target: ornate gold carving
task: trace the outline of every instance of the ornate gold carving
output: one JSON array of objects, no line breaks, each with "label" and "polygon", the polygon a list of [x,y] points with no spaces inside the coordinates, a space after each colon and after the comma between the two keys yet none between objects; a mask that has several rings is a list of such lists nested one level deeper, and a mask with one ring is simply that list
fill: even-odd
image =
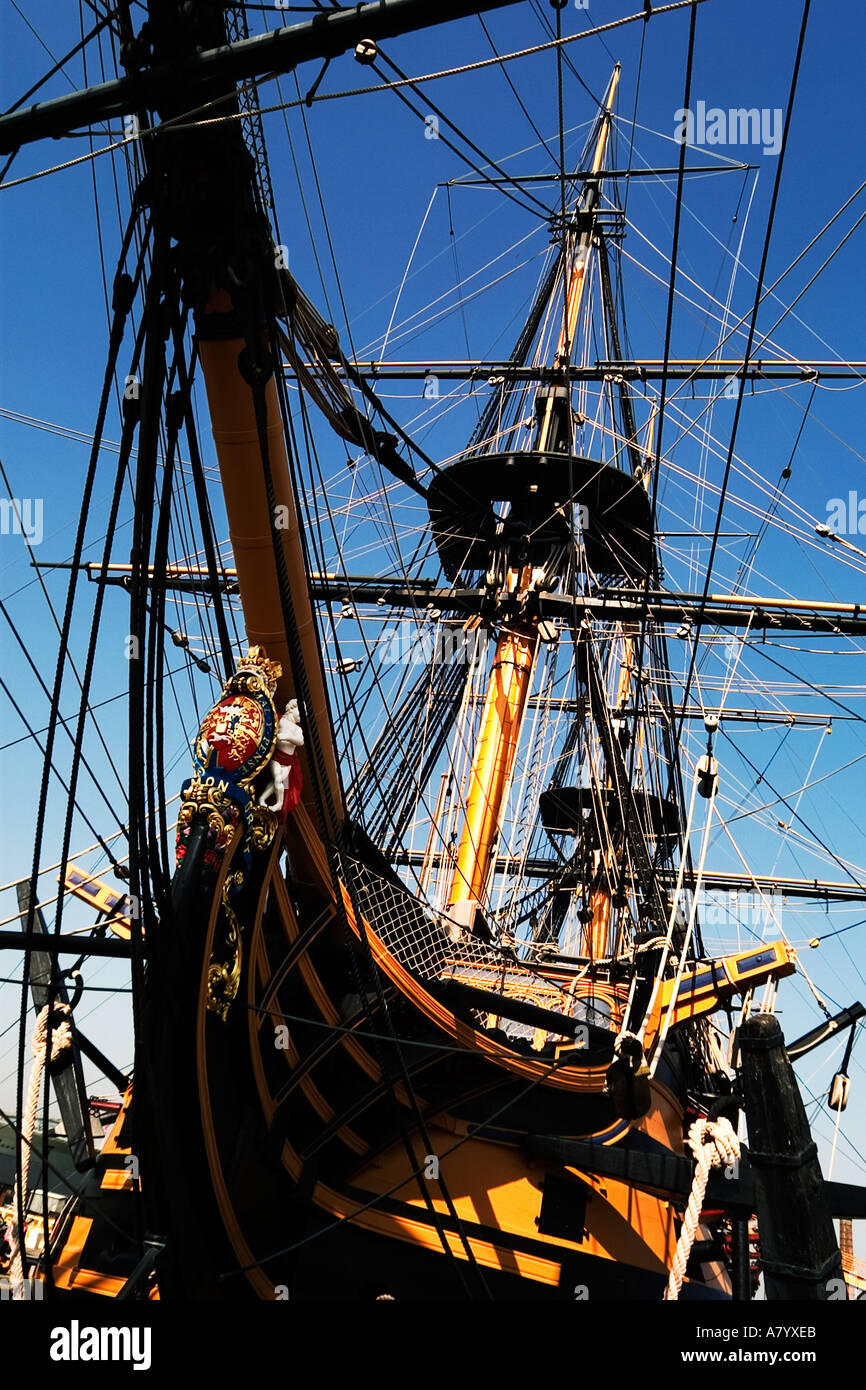
[{"label": "ornate gold carving", "polygon": [[178,820],[178,861],[184,853],[184,842],[194,818],[205,817],[210,832],[203,862],[215,872],[239,825],[245,830],[239,857],[244,865],[227,873],[220,899],[222,921],[218,923],[207,971],[206,1008],[225,1022],[240,985],[242,961],[242,929],[229,898],[244,886],[249,850],[266,850],[273,840],[279,823],[273,811],[255,804],[254,780],[268,764],[277,742],[278,722],[273,699],[282,668],[279,662],[269,660],[261,646],[252,646],[226,683],[221,698],[204,719],[194,746],[196,773],[184,789],[184,797]]},{"label": "ornate gold carving", "polygon": [[245,677],[247,681],[253,680],[262,691],[273,697],[277,682],[282,674],[282,667],[279,662],[268,659],[263,648],[256,645],[249,648],[246,656],[239,662],[237,671],[230,684],[232,689],[238,688],[238,680]]},{"label": "ornate gold carving", "polygon": [[222,891],[222,907],[228,926],[220,953],[224,958],[224,962],[214,962],[212,954],[208,970],[206,1006],[209,1011],[216,1013],[222,1022],[226,1022],[230,1007],[237,995],[240,983],[242,958],[241,929],[228,897],[228,882]]},{"label": "ornate gold carving", "polygon": [[178,834],[188,829],[195,815],[204,815],[215,836],[214,850],[220,852],[226,849],[239,816],[238,806],[224,793],[213,777],[192,779],[187,789],[186,795],[178,816]]},{"label": "ornate gold carving", "polygon": [[272,842],[278,825],[277,817],[270,809],[256,804],[249,813],[250,837],[252,848],[258,852],[267,849]]}]

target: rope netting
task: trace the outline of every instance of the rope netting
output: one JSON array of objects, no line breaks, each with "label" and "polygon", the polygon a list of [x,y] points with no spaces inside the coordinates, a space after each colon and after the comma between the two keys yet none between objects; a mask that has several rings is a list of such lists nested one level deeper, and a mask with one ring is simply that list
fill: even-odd
[{"label": "rope netting", "polygon": [[[575,1001],[565,988],[539,974],[517,958],[512,947],[485,942],[462,930],[444,914],[435,913],[400,884],[379,874],[358,860],[343,858],[344,870],[350,872],[362,916],[381,942],[403,967],[421,980],[444,982],[451,979],[512,999],[520,999],[570,1016]],[[511,1037],[533,1039],[535,1028],[502,1018],[498,1026]]]}]

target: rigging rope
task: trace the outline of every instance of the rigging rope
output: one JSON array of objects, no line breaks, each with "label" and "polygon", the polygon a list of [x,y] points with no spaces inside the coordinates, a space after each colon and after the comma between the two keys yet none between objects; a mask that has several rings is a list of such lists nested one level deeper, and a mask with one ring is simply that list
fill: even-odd
[{"label": "rigging rope", "polygon": [[[682,946],[678,947],[679,959],[671,996],[671,1004],[665,1015],[659,1034],[649,1074],[654,1075],[661,1060],[664,1046],[673,1015],[673,1007],[683,978],[687,956],[693,933],[712,823],[713,813],[719,780],[718,771],[714,772],[712,755],[708,752],[707,756],[698,763],[695,770],[695,789],[701,776],[701,763],[706,763],[709,775],[713,777],[698,863],[695,872],[688,919]],[[672,938],[678,903],[675,897],[669,925],[668,938],[662,960],[667,960],[668,944]],[[661,965],[656,984],[661,982]],[[649,1017],[649,1011],[642,1027],[642,1033]],[[687,857],[683,853],[681,867]],[[691,801],[694,807],[694,788]]]},{"label": "rigging rope", "polygon": [[[758,313],[765,294],[763,286],[769,255],[794,104],[810,8],[811,0],[805,0],[785,117],[782,139],[765,235],[754,303],[751,313],[744,362],[748,362],[751,357],[757,331]],[[745,392],[746,377],[744,372],[740,380],[715,525],[706,572],[706,577],[696,624],[693,649],[684,691],[684,704],[687,699],[694,674],[698,648],[697,641],[704,619],[711,581],[712,572],[723,516],[735,446]],[[674,745],[675,751],[679,750],[685,720],[682,716],[675,734]]]},{"label": "rigging rope", "polygon": [[687,1141],[694,1155],[696,1167],[683,1225],[674,1255],[664,1301],[674,1301],[678,1299],[700,1220],[704,1197],[711,1169],[726,1166],[737,1161],[740,1156],[740,1143],[730,1121],[723,1117],[714,1121],[701,1117],[690,1128]]},{"label": "rigging rope", "polygon": [[[34,1060],[20,1134],[23,1141],[23,1149],[20,1171],[17,1175],[12,1201],[13,1211],[22,1215],[17,1215],[10,1269],[13,1287],[13,1299],[23,1298],[24,1270],[24,1255],[22,1251],[26,1241],[23,1215],[26,1211],[29,1185],[29,1171],[32,1142],[43,1074],[47,1062],[53,1065],[72,1045],[71,1006],[64,1003],[48,1003],[38,1013],[32,1039],[31,1048]],[[61,1021],[53,1028],[50,1043],[48,1036],[51,1015],[62,1015]],[[43,1231],[46,1251],[48,1244],[48,1228]]]}]

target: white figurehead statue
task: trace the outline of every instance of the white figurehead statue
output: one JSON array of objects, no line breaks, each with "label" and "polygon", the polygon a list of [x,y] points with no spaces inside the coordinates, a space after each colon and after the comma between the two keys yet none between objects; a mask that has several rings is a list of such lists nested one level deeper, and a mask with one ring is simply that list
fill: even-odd
[{"label": "white figurehead statue", "polygon": [[286,704],[285,710],[279,721],[275,750],[266,770],[267,780],[258,800],[258,804],[271,810],[282,820],[297,805],[300,795],[302,779],[298,749],[304,745],[304,735],[300,723],[298,701],[293,699]]}]

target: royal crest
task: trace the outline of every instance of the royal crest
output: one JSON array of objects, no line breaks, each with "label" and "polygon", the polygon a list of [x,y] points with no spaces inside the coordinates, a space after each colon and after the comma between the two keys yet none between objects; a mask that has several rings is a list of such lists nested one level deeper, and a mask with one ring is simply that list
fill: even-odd
[{"label": "royal crest", "polygon": [[194,748],[195,764],[201,772],[217,770],[237,775],[243,780],[249,780],[267,763],[272,745],[274,719],[273,712],[263,698],[242,694],[224,695],[203,721]]},{"label": "royal crest", "polygon": [[[203,857],[204,874],[214,876],[236,833],[243,838],[222,896],[223,932],[216,937],[208,977],[208,1008],[224,1021],[239,986],[242,943],[232,902],[243,891],[254,854],[270,846],[280,819],[285,819],[286,789],[280,786],[279,809],[257,803],[255,780],[270,767],[269,788],[274,783],[273,757],[286,758],[287,715],[279,722],[273,698],[282,669],[279,663],[268,660],[262,648],[252,646],[224,687],[221,697],[204,718],[193,746],[194,774],[183,786],[177,833],[177,861],[179,865],[185,857],[193,821],[207,821],[207,837]],[[292,749],[304,741],[299,726],[293,721],[288,733]],[[295,779],[300,784],[298,767]]]},{"label": "royal crest", "polygon": [[252,647],[227,683],[220,699],[204,719],[194,745],[194,761],[199,776],[209,775],[221,780],[227,779],[246,788],[270,760],[277,739],[277,718],[273,697],[282,666],[268,660],[260,647]]}]

